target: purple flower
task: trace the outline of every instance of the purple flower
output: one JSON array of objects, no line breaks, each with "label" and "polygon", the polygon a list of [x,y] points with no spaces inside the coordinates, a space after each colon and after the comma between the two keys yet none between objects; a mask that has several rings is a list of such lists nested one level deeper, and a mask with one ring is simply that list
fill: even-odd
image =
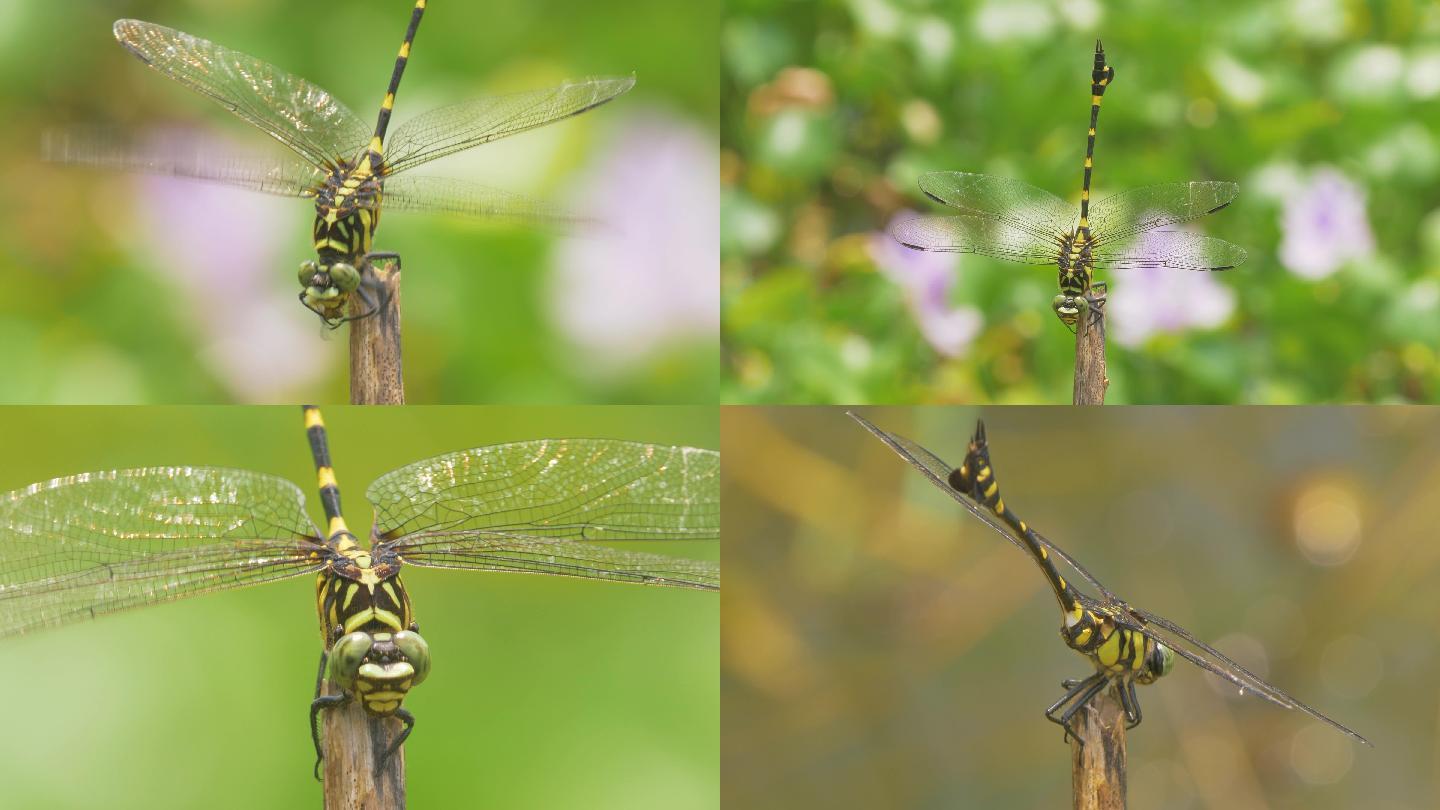
[{"label": "purple flower", "polygon": [[[275,401],[289,398],[292,390],[326,371],[316,359],[335,355],[322,348],[318,321],[298,307],[296,273],[301,260],[313,257],[308,245],[293,236],[314,213],[304,205],[210,183],[159,176],[141,178],[136,216],[145,263],[164,275],[183,301],[181,307],[197,336],[200,354],[240,401]],[[170,149],[196,138],[213,145],[215,135],[167,132],[156,135],[156,142]]]},{"label": "purple flower", "polygon": [[1314,172],[1308,182],[1292,190],[1285,198],[1281,222],[1283,233],[1279,258],[1288,270],[1303,278],[1314,280],[1329,276],[1350,260],[1369,256],[1374,248],[1374,239],[1366,217],[1364,190],[1335,169],[1324,167]]},{"label": "purple flower", "polygon": [[[1154,334],[1179,332],[1189,329],[1210,329],[1223,324],[1234,310],[1235,296],[1232,290],[1220,283],[1214,273],[1185,271],[1161,267],[1127,269],[1120,280],[1111,286],[1106,303],[1108,329],[1117,342],[1128,347],[1139,345]],[[1137,253],[1145,253],[1143,245]]]},{"label": "purple flower", "polygon": [[[983,325],[983,318],[977,309],[967,306],[952,306],[949,301],[956,278],[957,259],[954,254],[913,250],[898,243],[888,232],[888,228],[869,237],[869,253],[882,273],[905,290],[908,307],[923,335],[936,351],[947,357],[962,356]],[[916,216],[911,212],[901,212],[889,224]]]},{"label": "purple flower", "polygon": [[716,148],[713,138],[689,123],[658,111],[630,118],[613,137],[599,159],[576,184],[577,192],[566,201],[576,213],[600,219],[600,227],[565,238],[555,253],[549,304],[561,330],[573,342],[580,369],[619,374],[679,340],[712,340],[719,327],[718,251],[719,191],[716,181]]}]

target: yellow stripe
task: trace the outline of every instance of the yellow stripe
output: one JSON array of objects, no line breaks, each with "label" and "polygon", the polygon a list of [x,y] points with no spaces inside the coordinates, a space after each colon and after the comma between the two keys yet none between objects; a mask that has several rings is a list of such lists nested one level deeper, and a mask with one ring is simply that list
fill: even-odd
[{"label": "yellow stripe", "polygon": [[403,42],[398,55],[402,58],[408,58],[411,44],[408,40]]},{"label": "yellow stripe", "polygon": [[322,418],[318,408],[306,408],[304,413],[305,421],[305,427],[308,429],[314,427],[324,427]]},{"label": "yellow stripe", "polygon": [[329,526],[329,534],[332,536],[339,532],[348,532],[348,528],[342,516],[338,515],[330,519]]},{"label": "yellow stripe", "polygon": [[317,467],[317,474],[319,487],[334,486],[338,488],[333,469],[329,466]]},{"label": "yellow stripe", "polygon": [[998,483],[991,482],[993,483],[984,491],[984,496],[987,498],[993,497],[998,490]]},{"label": "yellow stripe", "polygon": [[373,137],[368,148],[370,152],[379,154],[382,153],[383,145],[380,137]]},{"label": "yellow stripe", "polygon": [[[1098,95],[1092,95],[1092,106],[1099,106],[1101,102],[1101,96],[1097,94]],[[1102,81],[1102,85],[1104,84]]]},{"label": "yellow stripe", "polygon": [[1081,196],[1081,200],[1088,200],[1089,196],[1089,189],[1082,189]]},{"label": "yellow stripe", "polygon": [[1087,157],[1084,162],[1084,168],[1093,168],[1092,158]]},{"label": "yellow stripe", "polygon": [[393,108],[395,97],[393,93],[387,93],[382,103],[382,109],[389,110]]}]

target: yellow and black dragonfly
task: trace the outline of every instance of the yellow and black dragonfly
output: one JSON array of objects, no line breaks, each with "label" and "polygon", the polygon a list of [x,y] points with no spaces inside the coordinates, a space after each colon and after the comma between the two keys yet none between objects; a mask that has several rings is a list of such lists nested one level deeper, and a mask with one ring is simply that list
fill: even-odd
[{"label": "yellow and black dragonfly", "polygon": [[615,548],[612,543],[715,540],[719,531],[719,453],[710,450],[601,439],[539,440],[480,447],[421,460],[381,476],[366,491],[375,515],[369,544],[361,544],[345,522],[319,409],[305,406],[304,419],[327,525],[323,531],[310,522],[301,489],[283,478],[242,470],[200,467],[155,467],[71,475],[0,495],[0,638],[94,618],[111,612],[277,580],[314,574],[322,645],[321,673],[341,693],[316,697],[311,708],[311,728],[320,757],[319,712],[356,699],[370,715],[399,717],[406,726],[390,748],[392,754],[413,728],[414,717],[401,706],[406,694],[430,674],[430,655],[399,573],[405,566],[550,575],[718,591],[718,563]]},{"label": "yellow and black dragonfly", "polygon": [[1092,101],[1079,210],[1049,192],[1014,179],[962,172],[932,172],[921,175],[919,185],[925,195],[960,212],[950,216],[927,216],[900,221],[891,228],[892,237],[907,247],[923,251],[973,253],[1022,264],[1058,267],[1059,293],[1052,299],[1052,310],[1073,331],[1082,314],[1103,304],[1107,283],[1093,280],[1095,270],[1153,268],[1212,271],[1232,269],[1245,261],[1246,250],[1229,242],[1187,231],[1162,230],[1169,226],[1191,221],[1228,207],[1240,191],[1236,183],[1202,181],[1160,184],[1126,191],[1101,199],[1091,208],[1090,197],[1095,139],[1101,98],[1116,74],[1097,40],[1091,80]]},{"label": "yellow and black dragonfly", "polygon": [[[1134,686],[1149,684],[1171,671],[1176,655],[1237,685],[1242,693],[1253,693],[1280,707],[1298,710],[1370,746],[1369,740],[1269,683],[1173,622],[1154,613],[1132,606],[1112,593],[1074,559],[1019,518],[1003,500],[991,461],[983,423],[978,423],[961,467],[953,467],[921,446],[901,436],[884,431],[852,411],[849,415],[986,525],[1029,554],[1040,567],[1055,594],[1063,616],[1061,636],[1068,646],[1090,659],[1096,670],[1088,678],[1064,681],[1065,694],[1046,710],[1046,717],[1065,728],[1067,740],[1074,731],[1072,721],[1077,712],[1113,683],[1130,727],[1140,724],[1142,714]],[[1051,558],[1058,558],[1101,595],[1094,597],[1077,590],[1058,570]]]},{"label": "yellow and black dragonfly", "polygon": [[299,274],[301,302],[332,326],[377,312],[379,304],[370,262],[399,256],[370,250],[382,207],[388,210],[429,211],[558,227],[581,221],[548,204],[453,178],[409,175],[410,170],[436,159],[588,111],[631,89],[635,77],[589,77],[546,89],[470,100],[434,110],[399,125],[388,141],[386,135],[396,95],[427,0],[417,0],[373,129],[321,87],[251,56],[176,30],[140,20],[121,19],[113,27],[118,42],[145,64],[185,86],[208,97],[293,151],[294,157],[256,157],[228,154],[182,142],[161,141],[144,148],[133,147],[107,133],[80,130],[47,132],[43,149],[46,159],[199,179],[271,194],[313,199],[316,211],[312,237],[318,258],[302,263]]}]

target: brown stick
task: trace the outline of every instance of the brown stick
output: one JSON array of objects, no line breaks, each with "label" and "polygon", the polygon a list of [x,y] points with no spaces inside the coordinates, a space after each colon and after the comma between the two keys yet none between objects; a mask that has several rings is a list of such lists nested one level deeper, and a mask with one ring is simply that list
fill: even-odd
[{"label": "brown stick", "polygon": [[1076,405],[1102,405],[1109,382],[1107,375],[1105,350],[1106,346],[1105,292],[1093,289],[1086,295],[1089,305],[1088,314],[1082,315],[1077,322],[1075,371],[1072,403]]},{"label": "brown stick", "polygon": [[1126,757],[1125,716],[1114,691],[1116,687],[1110,686],[1088,703],[1074,718],[1075,735],[1071,742],[1073,804],[1074,810],[1124,810],[1126,803]]},{"label": "brown stick", "polygon": [[[380,310],[373,315],[350,321],[350,404],[404,404],[404,393],[401,343],[400,264],[397,258],[372,264],[369,270],[380,284],[374,292],[381,300]],[[352,298],[352,308],[364,305]]]},{"label": "brown stick", "polygon": [[[351,700],[341,707],[326,709],[322,716],[322,727],[324,807],[328,810],[402,810],[406,807],[404,753],[403,748],[385,762],[383,770],[376,765],[403,728],[403,722],[396,717],[378,718],[367,715],[357,700]],[[334,693],[326,682],[326,694]]]}]

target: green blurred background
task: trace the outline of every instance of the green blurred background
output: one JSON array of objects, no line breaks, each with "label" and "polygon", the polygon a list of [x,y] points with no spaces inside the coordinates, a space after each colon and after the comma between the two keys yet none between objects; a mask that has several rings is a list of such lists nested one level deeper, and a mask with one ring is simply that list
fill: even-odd
[{"label": "green blurred background", "polygon": [[[0,136],[5,203],[0,206],[0,346],[0,400],[13,402],[162,403],[345,401],[347,332],[325,341],[319,321],[296,302],[298,264],[311,257],[312,206],[303,202],[185,181],[140,177],[37,162],[42,131],[52,127],[102,126],[142,138],[158,130],[186,132],[240,151],[283,148],[209,101],[145,67],[115,42],[110,25],[121,16],[155,21],[258,57],[326,88],[367,122],[374,119],[413,0],[314,3],[285,0],[89,0],[63,3],[6,3],[0,11],[0,98],[9,119]],[[609,226],[603,233],[566,237],[427,214],[389,213],[377,234],[376,248],[403,254],[405,373],[410,402],[713,402],[716,396],[718,307],[715,277],[719,3],[642,0],[615,5],[577,0],[497,3],[433,2],[423,21],[396,105],[395,125],[430,109],[487,94],[541,88],[586,75],[636,73],[636,89],[594,112],[444,159],[416,172],[473,181],[601,216]]]},{"label": "green blurred background", "polygon": [[1204,403],[1440,400],[1440,46],[1440,7],[1429,1],[1276,0],[1206,3],[997,0],[733,0],[722,30],[722,395],[727,402],[1069,402],[1072,383],[1074,341],[1048,308],[1056,289],[1055,270],[904,250],[883,233],[896,215],[944,213],[917,190],[924,171],[955,170],[1013,177],[1078,201],[1094,42],[1101,37],[1117,76],[1101,112],[1095,165],[1096,198],[1136,186],[1188,180],[1234,180],[1243,188],[1235,205],[1197,224],[1204,232],[1246,247],[1249,261],[1229,273],[1110,273],[1109,402]]},{"label": "green blurred background", "polygon": [[[714,808],[719,806],[718,600],[713,594],[546,577],[416,569],[405,577],[436,662],[431,677],[405,701],[418,723],[406,748],[410,804],[415,807],[519,807]],[[10,639],[0,645],[7,709],[0,759],[5,808],[319,807],[322,789],[311,777],[313,754],[306,721],[319,649],[311,578],[304,577],[109,616],[92,622]],[[7,461],[0,473],[0,492],[64,474],[115,468],[177,464],[239,467],[280,475],[312,492],[314,477],[299,408],[152,408],[7,409],[0,434]],[[547,437],[596,436],[718,448],[714,408],[333,408],[324,409],[335,465],[352,529],[368,535],[367,484],[387,470],[442,452],[498,442]],[[717,546],[678,544],[675,553],[718,559]],[[312,493],[309,508],[316,521],[323,519]]]},{"label": "green blurred background", "polygon": [[[1182,660],[1164,680],[1138,689],[1144,722],[1127,736],[1131,808],[1370,808],[1400,810],[1435,807],[1440,675],[1440,545],[1435,544],[1434,493],[1440,490],[1440,417],[1430,408],[1257,408],[1075,409],[1054,407],[865,409],[866,418],[959,464],[977,417],[983,417],[1006,504],[1071,554],[1120,597],[1179,623],[1271,682],[1373,740],[1369,749],[1317,721],[1249,696]],[[1032,560],[973,517],[837,408],[727,408],[722,412],[726,581],[722,638],[723,775],[726,803],[745,808],[1021,808],[1070,806],[1070,749],[1042,711],[1061,695],[1060,680],[1088,675],[1090,665],[1060,641],[1057,604]]]}]

